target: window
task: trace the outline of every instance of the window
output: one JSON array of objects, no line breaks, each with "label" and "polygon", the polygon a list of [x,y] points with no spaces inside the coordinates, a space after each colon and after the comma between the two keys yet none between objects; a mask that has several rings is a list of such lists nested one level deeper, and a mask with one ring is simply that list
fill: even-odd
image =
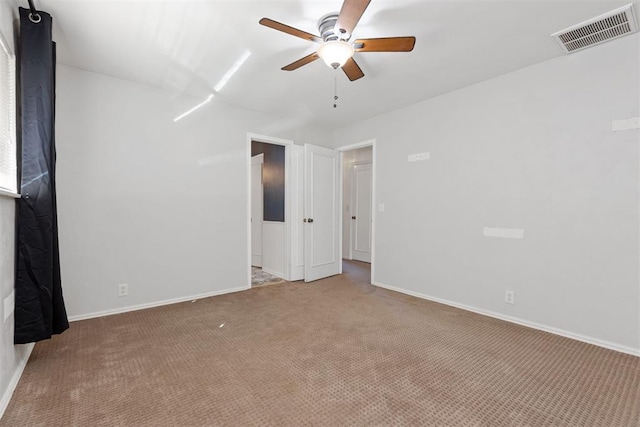
[{"label": "window", "polygon": [[17,174],[16,139],[16,111],[15,88],[15,57],[10,51],[6,42],[0,34],[0,191],[4,190],[13,193],[17,193]]}]

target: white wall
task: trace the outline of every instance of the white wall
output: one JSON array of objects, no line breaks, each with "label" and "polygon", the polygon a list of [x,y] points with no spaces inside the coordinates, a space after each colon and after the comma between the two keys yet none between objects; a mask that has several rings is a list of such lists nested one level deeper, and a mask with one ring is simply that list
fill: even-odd
[{"label": "white wall", "polygon": [[[4,196],[0,196],[0,418],[4,411],[29,356],[33,345],[14,345],[14,317],[12,313],[5,321],[5,313],[4,304],[5,298],[9,298],[14,290],[15,276],[15,200]],[[9,310],[13,310],[12,306]]]},{"label": "white wall", "polygon": [[[247,287],[248,267],[247,203],[248,199],[247,132],[325,145],[332,135],[315,129],[296,129],[270,134],[278,118],[226,105],[215,97],[207,106],[174,124],[173,119],[202,100],[59,65],[57,99],[58,199],[61,259],[63,286],[69,315],[74,318],[133,306],[220,292]],[[129,284],[129,297],[117,297],[117,286],[120,282]]]},{"label": "white wall", "polygon": [[350,259],[351,220],[352,212],[351,214],[352,180],[352,167],[353,163],[362,162],[373,162],[373,151],[372,147],[364,147],[358,149],[342,152],[343,194],[343,215],[342,242],[343,246],[342,253],[342,258]]},{"label": "white wall", "polygon": [[[32,348],[32,345],[14,345],[14,318],[11,314],[5,322],[4,299],[9,298],[14,289],[15,277],[15,208],[16,204],[15,199],[0,195],[0,418],[9,400],[12,392]],[[0,33],[15,55],[16,51],[14,41],[14,23],[17,18],[17,8],[5,2],[0,2]]]},{"label": "white wall", "polygon": [[[384,285],[563,331],[567,334],[640,354],[639,207],[639,131],[611,132],[612,120],[640,116],[640,35],[634,35],[568,56],[563,56],[396,111],[336,130],[334,147],[376,138],[377,144],[377,201],[386,205],[384,213],[377,213],[375,278]],[[483,227],[524,228],[524,240],[511,240],[483,237]],[[407,154],[430,151],[431,161],[407,163]],[[505,289],[516,291],[516,305],[508,305],[503,302]]]}]

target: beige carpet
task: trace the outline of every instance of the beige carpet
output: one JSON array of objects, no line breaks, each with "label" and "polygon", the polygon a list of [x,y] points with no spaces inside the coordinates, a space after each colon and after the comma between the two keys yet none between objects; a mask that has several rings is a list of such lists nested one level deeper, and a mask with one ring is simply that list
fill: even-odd
[{"label": "beige carpet", "polygon": [[368,277],[363,264],[351,263],[346,267],[352,277],[335,277],[311,284],[287,283],[175,305],[73,323],[69,332],[37,345],[1,424],[5,426],[143,426],[265,425],[286,426],[318,425],[541,426],[638,426],[640,421],[640,359],[619,353],[366,285]]}]

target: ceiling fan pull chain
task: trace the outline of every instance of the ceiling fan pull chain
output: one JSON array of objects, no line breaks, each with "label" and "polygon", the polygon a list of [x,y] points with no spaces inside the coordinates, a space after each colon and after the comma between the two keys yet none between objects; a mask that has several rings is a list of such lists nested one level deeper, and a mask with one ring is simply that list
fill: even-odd
[{"label": "ceiling fan pull chain", "polygon": [[336,108],[337,108],[337,102],[338,98],[337,89],[337,80],[338,70],[336,67],[334,74],[334,102],[333,107]]}]

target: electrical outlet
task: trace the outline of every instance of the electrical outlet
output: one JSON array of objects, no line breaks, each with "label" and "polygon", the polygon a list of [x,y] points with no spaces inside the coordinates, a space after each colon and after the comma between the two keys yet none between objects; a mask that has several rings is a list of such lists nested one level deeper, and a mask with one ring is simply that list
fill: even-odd
[{"label": "electrical outlet", "polygon": [[121,297],[126,296],[129,294],[128,291],[128,284],[119,284],[118,287],[118,296]]},{"label": "electrical outlet", "polygon": [[506,290],[505,293],[505,298],[504,296],[505,303],[510,304],[515,304],[515,292],[510,290]]}]

